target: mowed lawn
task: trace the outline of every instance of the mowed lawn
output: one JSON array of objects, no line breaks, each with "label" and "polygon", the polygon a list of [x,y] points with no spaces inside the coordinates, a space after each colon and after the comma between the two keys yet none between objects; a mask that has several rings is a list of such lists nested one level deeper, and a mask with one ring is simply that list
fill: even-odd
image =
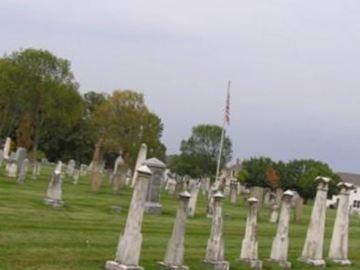
[{"label": "mowed lawn", "polygon": [[[77,270],[104,269],[105,260],[114,260],[118,239],[123,229],[131,196],[131,189],[126,188],[116,195],[112,194],[107,179],[104,179],[101,192],[95,194],[90,191],[90,177],[82,177],[77,185],[73,185],[69,178],[63,177],[63,198],[66,204],[62,209],[54,209],[43,204],[43,198],[47,187],[51,168],[45,168],[38,180],[31,180],[29,175],[25,184],[17,186],[16,181],[4,177],[4,171],[0,169],[0,270],[46,270],[55,269],[59,270],[72,269]],[[177,206],[177,200],[163,191],[162,196],[162,203],[164,210],[162,215],[145,215],[143,226],[143,242],[140,265],[148,269],[157,269],[157,262],[163,259],[167,243],[170,236]],[[201,262],[204,257],[206,245],[210,230],[210,221],[205,216],[206,197],[199,195],[196,217],[188,220],[186,236],[185,263],[193,270],[204,269]],[[235,207],[225,199],[224,204],[224,223],[225,257],[231,264],[231,269],[249,269],[245,265],[237,263],[244,231],[247,210],[241,198]],[[259,256],[264,262],[264,269],[281,269],[275,264],[268,262],[272,240],[275,234],[276,225],[268,223],[269,211],[265,208],[260,212],[258,228]],[[301,224],[291,223],[289,257],[294,269],[315,269],[297,261],[302,249],[312,207],[305,207],[305,213]],[[349,257],[353,263],[353,267],[340,267],[329,262],[326,269],[360,269],[360,217],[351,217]],[[327,214],[325,244],[324,254],[327,255],[335,214],[335,210],[328,210]],[[120,206],[122,210],[119,214],[112,210],[112,206]]]}]

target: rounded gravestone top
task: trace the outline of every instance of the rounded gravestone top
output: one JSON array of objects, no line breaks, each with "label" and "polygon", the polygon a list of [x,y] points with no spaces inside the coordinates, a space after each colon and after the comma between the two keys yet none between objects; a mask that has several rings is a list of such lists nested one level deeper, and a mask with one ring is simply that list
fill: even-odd
[{"label": "rounded gravestone top", "polygon": [[283,194],[283,196],[288,196],[293,197],[294,196],[294,192],[290,190],[286,190]]},{"label": "rounded gravestone top", "polygon": [[146,160],[141,164],[146,165],[150,167],[161,168],[165,169],[166,167],[166,166],[163,162],[156,158],[151,158]]},{"label": "rounded gravestone top", "polygon": [[320,181],[325,183],[329,183],[331,179],[329,177],[319,176],[315,178],[315,181]]},{"label": "rounded gravestone top", "polygon": [[144,165],[143,165],[139,167],[137,171],[139,172],[137,173],[140,173],[148,175],[152,175],[152,173],[148,166]]},{"label": "rounded gravestone top", "polygon": [[257,203],[258,201],[258,199],[254,197],[252,197],[248,199],[248,202],[251,203]]},{"label": "rounded gravestone top", "polygon": [[185,191],[180,193],[179,192],[179,197],[182,198],[188,198],[188,200],[191,196],[191,194],[189,192]]},{"label": "rounded gravestone top", "polygon": [[352,189],[354,188],[354,185],[352,183],[344,182],[339,182],[337,185],[337,187],[341,188]]},{"label": "rounded gravestone top", "polygon": [[224,194],[223,196],[222,192],[218,191],[212,196],[216,199],[220,199],[224,198]]}]

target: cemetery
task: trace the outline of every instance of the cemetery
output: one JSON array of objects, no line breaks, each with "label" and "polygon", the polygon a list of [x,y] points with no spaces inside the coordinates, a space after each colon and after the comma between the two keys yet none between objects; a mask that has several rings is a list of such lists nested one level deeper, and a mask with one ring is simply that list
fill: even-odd
[{"label": "cemetery", "polygon": [[0,49],[0,270],[308,270],[360,270],[360,127],[358,119],[360,114],[359,45],[360,5],[354,1],[204,1],[86,1],[0,0],[0,20],[3,26]]},{"label": "cemetery", "polygon": [[[318,177],[315,181],[319,183],[315,201],[304,206],[302,219],[296,220],[292,200],[295,193],[288,191],[283,193],[278,212],[278,222],[270,222],[273,211],[271,205],[258,207],[259,200],[254,197],[239,195],[236,201],[219,190],[213,194],[213,211],[210,219],[207,215],[209,190],[191,182],[177,192],[168,190],[164,170],[166,165],[153,158],[143,161],[138,168],[133,188],[131,175],[115,194],[112,190],[111,176],[104,173],[100,190],[95,194],[91,189],[91,172],[87,171],[74,182],[73,177],[76,172],[76,162],[72,159],[66,164],[41,163],[41,171],[36,180],[32,179],[32,170],[28,167],[21,183],[13,175],[7,173],[3,162],[1,169],[1,242],[0,269],[213,269],[315,269],[326,264],[327,269],[359,269],[360,259],[357,250],[360,243],[360,218],[356,215],[350,215],[349,195],[353,184],[339,184],[339,204],[337,209],[326,209],[326,195],[329,178]],[[194,194],[193,189],[197,190],[194,213],[189,212],[189,202]],[[161,205],[161,211],[148,211],[150,202],[151,207]]]}]

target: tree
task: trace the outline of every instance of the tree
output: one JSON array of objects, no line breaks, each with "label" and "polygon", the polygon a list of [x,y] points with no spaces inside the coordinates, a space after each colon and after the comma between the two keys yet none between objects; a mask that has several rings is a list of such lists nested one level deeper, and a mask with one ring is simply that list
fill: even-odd
[{"label": "tree", "polygon": [[[17,135],[16,139],[19,143],[26,142],[28,149],[30,146],[34,154],[38,151],[39,145],[48,134],[52,132],[56,134],[62,133],[66,130],[70,130],[82,115],[83,105],[81,96],[78,91],[78,85],[70,69],[70,61],[59,58],[45,50],[27,49],[16,51],[9,55],[4,57],[0,63],[0,97],[5,99],[1,102],[0,109],[0,113],[3,123],[0,130],[2,135],[9,134]],[[24,125],[28,131],[24,133]]]},{"label": "tree", "polygon": [[264,187],[272,187],[272,185],[275,181],[278,182],[278,178],[277,174],[275,170],[275,162],[270,159],[271,158],[265,157],[261,157],[257,158],[251,158],[247,160],[244,160],[242,164],[243,166],[242,170],[239,172],[238,179],[244,184],[249,187],[257,186]]},{"label": "tree", "polygon": [[142,94],[129,90],[116,90],[101,103],[94,112],[92,121],[94,126],[97,131],[97,141],[102,140],[103,152],[118,154],[121,149],[125,161],[131,166],[134,166],[137,153],[141,143],[146,143],[148,147],[148,155],[157,157],[164,160],[166,148],[160,141],[163,130],[163,125],[160,118],[155,114],[149,111],[146,105]]},{"label": "tree", "polygon": [[[186,140],[182,140],[180,150],[181,151],[180,155],[172,157],[169,162],[169,167],[173,172],[183,176],[187,175],[193,177],[209,177],[214,178],[216,171],[218,157],[221,138],[222,128],[216,125],[203,124],[193,127],[191,136]],[[221,157],[221,167],[223,167],[226,163],[230,161],[232,153],[232,144],[229,137],[225,135],[224,141],[224,145]]]}]

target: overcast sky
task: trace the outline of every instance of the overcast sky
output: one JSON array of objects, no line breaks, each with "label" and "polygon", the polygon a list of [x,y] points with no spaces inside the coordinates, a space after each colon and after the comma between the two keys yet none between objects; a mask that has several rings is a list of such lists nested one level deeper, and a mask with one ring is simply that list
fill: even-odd
[{"label": "overcast sky", "polygon": [[59,56],[71,60],[73,71],[84,92],[90,90],[109,92],[115,89],[132,89],[144,92],[148,106],[161,117],[165,127],[163,139],[170,154],[178,151],[180,139],[188,137],[192,126],[199,123],[222,123],[227,80],[232,79],[231,100],[231,124],[228,130],[234,145],[234,157],[246,158],[252,156],[266,155],[275,159],[314,158],[327,162],[337,170],[343,171],[360,172],[360,0],[317,0],[313,1],[285,0],[231,0],[225,1],[199,0],[195,1],[147,0],[120,1],[64,0],[59,1],[39,0],[16,1],[2,0],[0,4],[0,54],[28,47],[47,49]]}]

